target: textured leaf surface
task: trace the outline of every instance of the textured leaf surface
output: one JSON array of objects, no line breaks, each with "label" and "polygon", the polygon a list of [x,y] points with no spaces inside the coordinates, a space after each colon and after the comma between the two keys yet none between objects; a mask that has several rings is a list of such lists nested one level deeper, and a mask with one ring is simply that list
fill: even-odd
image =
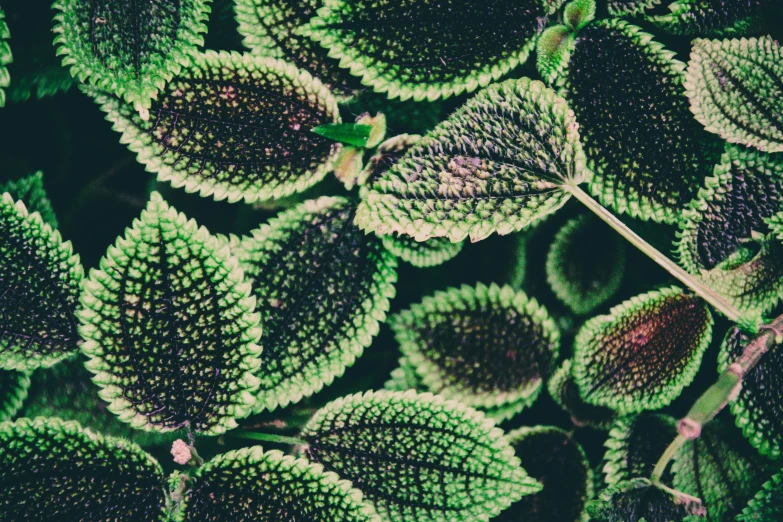
[{"label": "textured leaf surface", "polygon": [[[604,444],[607,449],[604,459],[603,469],[607,485],[612,486],[622,481],[631,479],[635,477],[646,477],[650,476],[658,460],[677,435],[676,420],[668,415],[664,415],[644,413],[636,416],[618,418],[609,431],[609,436]],[[663,483],[671,483],[671,476],[665,472],[661,479]]]},{"label": "textured leaf surface", "polygon": [[380,391],[345,397],[329,404],[314,415],[300,436],[307,442],[307,457],[353,483],[375,506],[382,518],[393,522],[462,521],[485,521],[501,512],[524,495],[541,491],[541,486],[520,467],[518,459],[498,428],[477,411],[434,395]]},{"label": "textured leaf surface", "polygon": [[580,522],[586,519],[585,507],[587,501],[592,495],[593,478],[590,466],[582,447],[561,428],[542,426],[533,428],[522,428],[509,433],[507,438],[521,461],[523,468],[543,485],[543,491],[522,498],[493,520],[497,522]]},{"label": "textured leaf surface", "polygon": [[227,247],[219,248],[217,240],[205,229],[172,208],[154,191],[145,210],[100,262],[100,268],[92,270],[81,297],[80,332],[85,340],[81,351],[91,359],[86,364],[110,409],[134,427],[147,430],[168,431],[188,427],[198,432],[217,434],[236,426],[235,419],[250,414],[258,381],[252,374],[260,366],[258,341],[261,331],[250,286]]},{"label": "textured leaf surface", "polygon": [[783,496],[783,472],[780,472],[765,483],[760,491],[750,501],[747,506],[736,518],[736,522],[756,522],[768,520],[783,520],[783,502],[780,501]]},{"label": "textured leaf surface", "polygon": [[614,17],[631,16],[641,14],[660,4],[662,0],[608,0],[608,11],[610,15]]},{"label": "textured leaf surface", "polygon": [[688,35],[702,35],[739,34],[747,32],[752,26],[766,5],[771,5],[773,0],[676,0],[668,6],[670,12],[662,15],[649,16],[648,19],[669,33]]},{"label": "textured leaf surface", "polygon": [[121,141],[138,154],[138,159],[160,179],[191,192],[233,202],[243,199],[248,202],[282,197],[307,188],[323,178],[341,146],[311,132],[318,125],[340,121],[335,99],[323,84],[291,64],[270,58],[245,54],[208,52],[191,56],[189,65],[180,71],[152,104],[149,120],[145,120],[128,105],[114,97],[90,91],[122,136]]},{"label": "textured leaf surface", "polygon": [[699,368],[703,354],[710,342],[713,322],[709,309],[699,297],[683,293],[676,286],[639,295],[611,309],[609,314],[593,318],[582,327],[575,340],[574,375],[582,396],[587,402],[610,407],[624,414],[660,408],[670,403],[692,380]]},{"label": "textured leaf surface", "polygon": [[579,140],[578,124],[565,101],[540,82],[524,78],[493,85],[473,98],[408,151],[402,159],[363,190],[363,200],[357,213],[357,222],[362,228],[382,234],[402,233],[423,241],[432,237],[447,237],[455,243],[469,237],[475,242],[493,233],[506,234],[519,230],[562,206],[569,197],[563,187],[568,184],[578,184],[590,177]]},{"label": "textured leaf surface", "polygon": [[16,201],[6,192],[0,199],[0,369],[33,369],[41,366],[48,367],[76,352],[78,338],[75,314],[83,271],[78,256],[73,254],[71,242],[63,242],[59,233],[43,222],[39,213],[29,213],[22,202]]},{"label": "textured leaf surface", "polygon": [[674,54],[637,27],[620,20],[600,20],[583,29],[578,33],[568,67],[559,80],[579,124],[586,154],[595,173],[590,191],[605,205],[634,217],[674,223],[682,209],[696,194],[703,181],[719,158],[723,145],[706,133],[690,112],[687,98],[683,94],[682,80],[685,65],[673,58]]},{"label": "textured leaf surface", "polygon": [[77,423],[43,418],[32,420],[24,418],[13,423],[7,422],[0,424],[0,474],[3,478],[3,487],[0,491],[0,517],[4,520],[85,520],[127,522],[164,522],[168,520],[165,491],[166,482],[159,464],[135,445],[122,439],[102,436],[81,428]]},{"label": "textured leaf surface", "polygon": [[582,215],[567,222],[557,233],[548,253],[546,265],[547,281],[557,297],[576,314],[588,314],[607,300],[616,292],[622,282],[625,270],[626,252],[623,238],[594,217]]},{"label": "textured leaf surface", "polygon": [[362,232],[352,223],[357,206],[342,198],[324,197],[309,201],[283,213],[242,240],[236,253],[253,287],[264,330],[260,344],[264,347],[263,362],[257,374],[260,380],[256,410],[288,405],[316,392],[342,374],[370,344],[386,314],[396,281],[396,259],[384,248],[380,239]]},{"label": "textured leaf surface", "polygon": [[14,200],[23,202],[29,213],[35,212],[39,213],[44,223],[48,224],[55,230],[58,225],[56,217],[50,201],[43,185],[43,173],[39,171],[35,173],[15,180],[10,180],[0,185],[0,194],[7,192],[11,195]]},{"label": "textured leaf surface", "polygon": [[10,33],[8,26],[5,20],[6,16],[4,10],[0,7],[0,107],[4,107],[6,100],[6,94],[5,90],[10,84],[10,75],[7,66],[13,61],[13,57],[9,43]]},{"label": "textured leaf surface", "polygon": [[783,162],[777,156],[729,145],[719,164],[715,166],[714,176],[706,179],[704,187],[684,212],[680,227],[677,249],[681,264],[691,273],[697,274],[703,269],[712,269],[736,251],[744,241],[751,238],[753,231],[766,233],[770,230],[764,220],[783,210]]},{"label": "textured leaf surface", "polygon": [[[393,98],[435,99],[469,92],[498,79],[520,63],[525,62],[537,36],[545,24],[548,15],[554,13],[563,1],[519,0],[493,0],[479,4],[464,0],[389,1],[351,0],[335,0],[326,3],[303,32],[329,49],[329,56],[340,59],[340,64],[362,79],[362,83]],[[433,35],[449,35],[448,39]]]},{"label": "textured leaf surface", "polygon": [[366,163],[359,178],[359,184],[367,184],[371,185],[375,184],[382,175],[393,166],[398,163],[403,156],[421,140],[422,136],[413,134],[402,134],[389,138],[379,145],[376,152]]},{"label": "textured leaf surface", "polygon": [[689,505],[679,502],[669,493],[652,484],[648,479],[637,478],[618,483],[604,490],[596,499],[588,504],[588,512],[592,520],[596,522],[679,522],[685,520],[689,513]]},{"label": "textured leaf surface", "polygon": [[274,451],[264,452],[261,447],[255,446],[219,455],[195,472],[194,484],[188,493],[177,521],[220,522],[229,520],[239,522],[270,522],[304,520],[311,522],[381,522],[371,506],[362,502],[362,493],[351,487],[351,483],[340,479],[335,473],[325,472],[321,466]]},{"label": "textured leaf surface", "polygon": [[751,146],[767,152],[783,152],[783,52],[777,42],[768,36],[757,39],[710,40],[702,39],[694,41],[685,84],[687,95],[696,118],[709,131],[730,142]]},{"label": "textured leaf surface", "polygon": [[415,369],[423,384],[429,391],[474,407],[490,407],[513,403],[523,399],[534,398],[551,372],[559,351],[559,333],[555,324],[543,307],[520,291],[515,291],[508,287],[479,285],[475,287],[465,286],[438,292],[391,318],[390,323],[403,354]]},{"label": "textured leaf surface", "polygon": [[8,371],[0,370],[0,421],[4,421],[13,417],[20,409],[28,395],[28,391],[30,386],[30,378],[29,373],[12,370]]},{"label": "textured leaf surface", "polygon": [[203,45],[203,35],[206,31],[205,23],[210,11],[210,0],[150,0],[143,2],[128,2],[121,0],[57,0],[53,6],[60,11],[55,18],[54,32],[59,34],[55,39],[58,55],[63,55],[63,64],[70,67],[72,76],[89,82],[102,90],[116,94],[140,110],[149,108],[152,100],[164,86],[179,70],[189,53],[198,46]]},{"label": "textured leaf surface", "polygon": [[410,236],[405,235],[395,236],[382,236],[383,244],[391,253],[414,266],[423,268],[436,266],[452,259],[463,249],[464,242],[453,243],[447,238],[434,238],[420,243]]},{"label": "textured leaf surface", "polygon": [[607,431],[612,425],[617,413],[612,409],[587,403],[581,397],[579,388],[572,375],[572,362],[569,358],[560,366],[547,383],[549,394],[560,407],[571,416],[572,423],[579,427],[588,426]]}]

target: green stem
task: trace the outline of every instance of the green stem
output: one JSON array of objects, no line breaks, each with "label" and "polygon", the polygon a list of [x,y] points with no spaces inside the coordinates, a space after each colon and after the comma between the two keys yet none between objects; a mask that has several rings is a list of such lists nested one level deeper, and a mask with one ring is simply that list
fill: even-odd
[{"label": "green stem", "polygon": [[700,281],[697,277],[690,274],[634,232],[624,223],[578,186],[574,185],[566,185],[567,190],[578,200],[637,248],[711,305],[730,320],[735,323],[745,324],[744,317],[740,311],[725,299]]},{"label": "green stem", "polygon": [[660,483],[662,477],[669,463],[683,445],[688,439],[682,435],[678,435],[666,449],[658,461],[651,475],[651,481],[656,484]]},{"label": "green stem", "polygon": [[293,445],[306,445],[307,441],[293,437],[285,436],[274,434],[246,431],[234,431],[230,433],[230,435],[237,438],[269,442]]}]

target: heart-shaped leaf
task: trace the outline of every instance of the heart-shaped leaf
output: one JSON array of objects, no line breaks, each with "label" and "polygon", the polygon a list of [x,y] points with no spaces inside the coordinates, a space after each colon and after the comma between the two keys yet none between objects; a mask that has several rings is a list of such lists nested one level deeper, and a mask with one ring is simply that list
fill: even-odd
[{"label": "heart-shaped leaf", "polygon": [[474,407],[494,407],[516,403],[521,400],[535,398],[543,383],[550,375],[559,350],[559,333],[555,324],[543,307],[520,291],[515,291],[508,287],[479,285],[475,287],[465,286],[435,293],[391,318],[390,323],[403,354],[416,370],[423,386],[432,392]]},{"label": "heart-shaped leaf", "polygon": [[6,95],[5,90],[10,84],[10,76],[7,65],[13,62],[13,56],[8,41],[11,35],[7,24],[5,20],[6,17],[3,9],[0,7],[0,107],[4,107],[6,100]]},{"label": "heart-shaped leaf", "polygon": [[486,521],[525,495],[541,491],[541,485],[526,473],[500,430],[482,414],[461,404],[428,394],[379,391],[345,397],[332,402],[314,415],[300,436],[307,442],[306,452],[309,458],[353,483],[375,506],[382,518],[394,522],[445,522]]},{"label": "heart-shaped leaf", "polygon": [[146,522],[168,522],[165,476],[159,464],[136,445],[119,438],[105,437],[81,428],[77,423],[45,418],[30,419],[22,418],[13,423],[7,422],[0,424],[0,474],[3,478],[3,487],[0,491],[0,519],[11,521],[28,520]]},{"label": "heart-shaped leaf", "polygon": [[253,286],[264,329],[260,344],[264,347],[263,363],[257,374],[260,380],[255,411],[285,406],[316,392],[342,374],[370,344],[389,308],[389,300],[395,295],[396,259],[384,248],[380,238],[365,234],[353,224],[356,205],[343,198],[324,197],[317,200],[311,200],[283,213],[241,241],[236,254]]},{"label": "heart-shaped leaf", "polygon": [[493,520],[497,522],[580,522],[586,519],[585,507],[587,501],[592,495],[593,480],[591,468],[583,449],[570,435],[558,427],[540,426],[532,428],[522,428],[509,433],[507,439],[521,461],[523,468],[543,485],[542,491],[522,498]]},{"label": "heart-shaped leaf", "polygon": [[55,40],[58,55],[63,55],[63,65],[70,67],[73,76],[94,85],[101,90],[113,93],[135,106],[136,110],[145,111],[167,82],[177,74],[192,50],[202,45],[210,8],[210,0],[148,0],[144,2],[127,2],[123,0],[56,0],[53,7],[60,11],[55,17],[54,32],[58,34]]},{"label": "heart-shaped leaf", "polygon": [[81,351],[91,359],[85,366],[95,374],[93,381],[102,388],[100,395],[121,420],[136,428],[155,431],[168,431],[186,428],[207,434],[218,434],[236,426],[235,419],[250,414],[259,380],[252,375],[260,365],[258,340],[260,336],[259,314],[254,312],[255,300],[236,259],[209,232],[168,205],[155,191],[141,216],[107,252],[98,269],[92,270],[81,295],[80,332],[85,341]]},{"label": "heart-shaped leaf", "polygon": [[547,255],[546,268],[547,280],[555,295],[576,314],[588,314],[607,300],[616,292],[622,282],[625,270],[625,240],[596,218],[582,215],[567,222],[557,233]]},{"label": "heart-shaped leaf", "polygon": [[493,233],[507,234],[521,229],[561,207],[569,197],[566,186],[578,184],[590,178],[579,139],[578,124],[565,101],[540,82],[523,78],[493,85],[474,97],[410,149],[395,165],[362,190],[363,199],[357,214],[357,224],[366,230],[385,235],[397,233],[410,235],[421,241],[434,237],[448,237],[453,243],[469,237],[475,242]]},{"label": "heart-shaped leaf", "polygon": [[582,396],[587,402],[612,408],[623,414],[661,408],[669,404],[692,380],[699,368],[703,354],[710,342],[713,322],[709,309],[699,297],[683,293],[676,286],[639,295],[611,309],[609,314],[596,317],[585,323],[575,339],[574,375]]},{"label": "heart-shaped leaf", "polygon": [[144,119],[120,99],[92,90],[88,90],[107,113],[107,118],[122,135],[121,141],[138,154],[138,160],[163,181],[169,181],[175,186],[220,200],[252,202],[285,196],[306,189],[322,179],[329,170],[341,146],[312,132],[313,127],[339,121],[336,100],[321,82],[290,64],[276,59],[246,54],[208,51],[190,56],[189,63],[170,81],[152,105],[149,119]]},{"label": "heart-shaped leaf", "polygon": [[78,337],[76,320],[74,314],[78,301],[79,289],[83,276],[83,269],[69,242],[64,242],[59,233],[46,224],[38,213],[28,213],[24,204],[5,192],[0,199],[0,369],[21,370],[50,366],[77,352]]},{"label": "heart-shaped leaf", "polygon": [[7,192],[11,195],[14,200],[22,201],[27,209],[29,213],[37,212],[41,217],[44,223],[48,224],[55,230],[58,225],[56,217],[50,201],[43,185],[43,173],[39,171],[34,174],[0,184],[0,194]]},{"label": "heart-shaped leaf", "polygon": [[697,120],[703,124],[707,130],[730,142],[751,146],[767,152],[783,152],[783,51],[776,41],[768,36],[757,39],[709,40],[703,39],[695,40],[687,72],[686,93],[691,103],[691,108]]},{"label": "heart-shaped leaf", "polygon": [[668,33],[687,35],[717,35],[744,34],[748,32],[758,20],[765,6],[773,4],[771,0],[675,0],[668,5],[668,14],[652,15],[646,18]]},{"label": "heart-shaped leaf", "polygon": [[715,166],[714,176],[706,179],[704,187],[683,213],[676,247],[682,266],[691,273],[698,274],[704,269],[711,269],[725,260],[756,232],[765,233],[769,230],[764,220],[783,210],[783,162],[777,156],[729,145],[719,164]]},{"label": "heart-shaped leaf", "polygon": [[783,496],[783,472],[779,472],[763,485],[762,489],[749,502],[747,506],[736,518],[736,522],[751,522],[783,520],[783,504],[780,500]]},{"label": "heart-shaped leaf", "polygon": [[566,69],[557,80],[576,116],[587,156],[595,173],[590,191],[605,205],[634,217],[671,223],[677,220],[682,209],[693,198],[722,152],[723,145],[708,133],[694,120],[682,87],[684,64],[674,59],[674,53],[666,49],[639,28],[624,21],[614,19],[596,21],[578,33]]},{"label": "heart-shaped leaf", "polygon": [[680,522],[685,520],[689,515],[703,513],[703,508],[695,498],[677,494],[671,490],[666,490],[652,483],[647,478],[637,478],[620,482],[602,491],[596,499],[589,503],[587,509],[591,521],[600,522]]},{"label": "heart-shaped leaf", "polygon": [[[609,436],[604,445],[607,449],[604,458],[603,468],[606,484],[612,486],[620,482],[637,477],[647,477],[651,475],[658,460],[672,441],[677,436],[676,419],[666,415],[644,413],[639,415],[618,418],[609,431]],[[672,477],[667,472],[660,478],[663,483],[670,483]]]},{"label": "heart-shaped leaf", "polygon": [[453,243],[447,238],[434,238],[420,242],[410,236],[404,235],[396,236],[382,236],[383,244],[391,253],[414,266],[423,268],[436,266],[452,259],[463,249],[464,242]]},{"label": "heart-shaped leaf", "polygon": [[21,408],[28,395],[28,391],[30,387],[30,373],[13,370],[8,371],[0,370],[0,421],[4,421],[13,417]]},{"label": "heart-shaped leaf", "polygon": [[579,393],[579,387],[573,377],[571,359],[566,359],[557,370],[547,384],[548,393],[562,409],[571,416],[571,420],[577,427],[588,426],[601,430],[608,430],[617,417],[617,413],[613,409],[588,403],[584,401]]},{"label": "heart-shaped leaf", "polygon": [[630,17],[641,14],[650,10],[661,3],[662,0],[608,0],[608,11],[611,17],[621,17],[625,16]]},{"label": "heart-shaped leaf", "polygon": [[178,522],[215,522],[231,520],[237,522],[276,522],[284,520],[305,520],[309,522],[381,522],[380,518],[371,506],[362,502],[362,493],[351,487],[351,483],[341,479],[334,473],[323,471],[322,466],[284,455],[279,451],[264,452],[261,447],[255,446],[219,455],[196,471],[192,485],[174,520]]},{"label": "heart-shaped leaf", "polygon": [[435,99],[469,92],[497,80],[519,64],[525,62],[548,17],[562,4],[564,0],[493,0],[479,4],[465,0],[430,0],[411,2],[348,0],[335,0],[326,4],[301,32],[327,47],[331,57],[340,59],[340,64],[362,79],[362,83],[393,98]]}]

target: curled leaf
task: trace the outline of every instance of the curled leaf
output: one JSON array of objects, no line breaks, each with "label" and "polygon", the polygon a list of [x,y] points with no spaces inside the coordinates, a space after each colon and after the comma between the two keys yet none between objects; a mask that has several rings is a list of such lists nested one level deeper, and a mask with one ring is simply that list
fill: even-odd
[{"label": "curled leaf", "polygon": [[757,522],[767,520],[771,521],[776,520],[783,520],[783,504],[780,500],[783,496],[783,472],[779,472],[766,482],[763,486],[743,510],[736,518],[736,522]]},{"label": "curled leaf", "polygon": [[615,411],[607,407],[590,404],[584,401],[580,394],[579,388],[573,377],[572,370],[572,362],[570,359],[563,362],[548,382],[548,391],[553,400],[567,413],[571,416],[572,423],[579,427],[588,426],[602,430],[608,430],[612,425],[617,415]]},{"label": "curled leaf", "polygon": [[48,224],[55,230],[58,225],[56,217],[50,201],[43,185],[43,173],[39,171],[36,173],[0,184],[0,194],[7,192],[11,195],[14,200],[22,201],[25,205],[29,213],[37,212],[41,217],[44,223]]},{"label": "curled leaf", "polygon": [[679,494],[672,490],[665,490],[645,478],[637,478],[620,482],[602,491],[598,498],[589,503],[587,511],[594,522],[682,522],[691,514],[697,515],[704,512],[697,498]]},{"label": "curled leaf", "polygon": [[[618,418],[612,426],[609,432],[609,436],[604,445],[607,449],[604,458],[603,468],[606,484],[612,486],[622,481],[631,479],[635,477],[647,477],[651,475],[658,460],[677,435],[676,420],[668,415],[644,413],[638,415]],[[664,483],[671,483],[671,476],[664,474],[660,480]]]},{"label": "curled leaf", "polygon": [[353,483],[376,508],[383,519],[393,522],[444,522],[487,521],[523,496],[540,491],[542,486],[524,471],[501,430],[477,411],[434,395],[380,391],[339,398],[317,412],[300,435],[307,443],[306,451],[309,458]]},{"label": "curled leaf", "polygon": [[575,339],[574,375],[584,401],[613,408],[623,415],[666,406],[691,382],[699,368],[703,354],[711,339],[713,319],[704,301],[696,296],[682,293],[680,289],[672,287],[639,295],[611,309],[609,314],[596,317],[585,323]]},{"label": "curled leaf", "polygon": [[403,235],[399,236],[382,236],[383,245],[394,255],[416,267],[431,267],[439,265],[454,258],[463,248],[464,242],[453,243],[447,238],[434,238],[420,243],[410,236]]},{"label": "curled leaf", "polygon": [[648,20],[667,32],[675,34],[690,35],[700,35],[743,34],[748,32],[758,20],[765,7],[773,2],[769,0],[675,0],[668,5],[669,13],[647,16]]},{"label": "curled leaf", "polygon": [[30,373],[13,370],[8,371],[0,370],[0,421],[4,421],[13,418],[20,409],[28,395],[28,391],[30,387]]}]

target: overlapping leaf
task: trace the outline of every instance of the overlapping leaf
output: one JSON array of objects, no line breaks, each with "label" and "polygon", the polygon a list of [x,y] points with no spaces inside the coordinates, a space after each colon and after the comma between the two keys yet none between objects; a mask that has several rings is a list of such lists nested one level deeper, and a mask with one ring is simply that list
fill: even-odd
[{"label": "overlapping leaf", "polygon": [[404,235],[396,236],[382,236],[383,244],[391,253],[414,266],[423,268],[436,266],[452,259],[463,249],[464,242],[453,243],[447,238],[433,238],[429,240],[420,242],[410,236]]},{"label": "overlapping leaf", "polygon": [[315,126],[340,121],[335,99],[321,82],[290,64],[271,58],[245,54],[208,52],[190,56],[190,63],[171,80],[151,106],[149,119],[145,120],[119,99],[90,90],[122,136],[121,141],[128,144],[149,171],[157,173],[159,179],[202,195],[235,202],[243,199],[248,202],[282,197],[306,189],[324,177],[340,147],[333,142],[311,132]]},{"label": "overlapping leaf", "polygon": [[695,195],[722,152],[722,144],[708,133],[694,120],[683,92],[682,82],[685,65],[674,58],[674,54],[637,27],[620,20],[599,20],[578,32],[566,69],[558,79],[579,123],[586,154],[595,173],[591,190],[604,204],[631,216],[665,222],[675,222],[682,209]]},{"label": "overlapping leaf", "polygon": [[608,5],[608,11],[610,15],[614,17],[631,16],[641,14],[651,9],[660,4],[662,0],[609,0]]},{"label": "overlapping leaf", "polygon": [[217,434],[236,426],[235,419],[250,414],[259,380],[252,375],[260,365],[258,340],[260,336],[259,315],[254,312],[255,299],[235,258],[207,230],[166,204],[155,191],[142,214],[101,260],[99,269],[92,270],[81,295],[80,332],[85,340],[81,351],[91,359],[85,366],[95,374],[93,381],[102,388],[100,395],[119,418],[137,428],[156,431],[168,431],[186,428],[209,434]]},{"label": "overlapping leaf", "polygon": [[13,370],[8,371],[0,370],[0,421],[4,421],[13,417],[19,411],[27,397],[30,386],[30,373]]},{"label": "overlapping leaf", "polygon": [[303,28],[303,32],[329,49],[329,56],[340,59],[340,65],[347,68],[375,91],[384,92],[391,98],[437,99],[472,91],[498,79],[526,59],[547,19],[562,4],[562,0],[493,0],[479,4],[464,0],[444,0],[404,1],[332,0],[317,12],[319,16]]},{"label": "overlapping leaf", "polygon": [[423,240],[435,237],[447,237],[454,242],[470,237],[475,242],[493,233],[506,234],[520,230],[563,205],[569,196],[566,187],[589,179],[591,173],[585,166],[585,158],[579,141],[578,124],[565,101],[540,82],[524,78],[493,85],[473,98],[408,151],[399,162],[363,189],[363,200],[357,213],[357,225],[380,234],[401,233]]},{"label": "overlapping leaf", "polygon": [[43,184],[43,173],[39,171],[34,174],[0,184],[0,194],[6,192],[10,194],[14,200],[23,202],[29,213],[37,212],[41,217],[44,223],[49,224],[53,229],[57,229],[58,223],[54,211]]},{"label": "overlapping leaf", "polygon": [[736,522],[756,522],[768,520],[770,521],[783,519],[783,504],[780,500],[783,496],[783,472],[779,472],[763,485],[762,489],[750,500],[747,506],[736,518]]},{"label": "overlapping leaf", "polygon": [[669,33],[686,35],[702,35],[741,34],[746,32],[753,27],[766,6],[773,3],[769,0],[675,0],[669,4],[668,8],[670,12],[666,14],[650,16],[647,18],[661,28]]},{"label": "overlapping leaf", "polygon": [[7,95],[4,90],[10,85],[10,75],[7,67],[13,60],[13,56],[8,41],[10,38],[10,32],[7,24],[5,20],[6,17],[3,9],[0,7],[0,108],[5,105]]},{"label": "overlapping leaf", "polygon": [[541,485],[526,473],[500,430],[489,420],[475,410],[430,394],[405,393],[383,391],[345,397],[331,403],[314,415],[300,436],[307,442],[308,458],[354,483],[374,505],[383,518],[392,522],[440,522],[485,521],[498,514],[523,496],[541,491]]},{"label": "overlapping leaf", "polygon": [[260,380],[256,410],[286,405],[318,391],[343,373],[370,344],[389,308],[389,301],[395,294],[396,260],[384,247],[380,238],[365,234],[352,223],[357,206],[345,199],[325,197],[306,202],[282,214],[253,232],[252,236],[242,240],[235,253],[252,283],[264,330],[260,343],[264,348],[263,363],[257,374]]},{"label": "overlapping leaf", "polygon": [[[608,437],[604,444],[607,449],[604,459],[604,469],[606,485],[612,486],[622,481],[631,479],[635,477],[647,477],[651,475],[658,460],[677,435],[676,422],[674,418],[666,415],[644,413],[630,417],[621,417],[613,424]],[[666,472],[662,477],[662,483],[671,483],[671,476]]]},{"label": "overlapping leaf", "polygon": [[361,492],[351,487],[351,483],[330,472],[325,472],[321,466],[274,451],[264,452],[261,447],[256,446],[226,453],[215,458],[196,471],[191,487],[175,520],[179,522],[222,522],[228,520],[239,522],[276,522],[284,520],[306,520],[310,522],[377,522],[381,520],[370,505],[363,503]]},{"label": "overlapping leaf", "polygon": [[71,242],[64,242],[59,233],[46,224],[38,213],[29,213],[22,202],[16,201],[6,192],[0,199],[0,369],[31,369],[50,366],[75,353],[78,339],[75,314],[83,272],[78,255],[73,254]]},{"label": "overlapping leaf", "polygon": [[549,393],[555,402],[566,412],[570,415],[572,423],[579,427],[588,426],[603,430],[609,430],[617,416],[615,411],[604,406],[597,406],[586,402],[581,398],[579,387],[572,376],[572,362],[569,358],[562,364],[553,375],[547,384]]},{"label": "overlapping leaf", "polygon": [[168,520],[165,477],[159,464],[135,445],[122,439],[97,435],[73,422],[42,418],[32,420],[25,418],[0,424],[0,474],[3,478],[3,487],[0,491],[0,519],[10,521],[33,520],[101,520],[121,522],[164,522]]},{"label": "overlapping leaf", "polygon": [[205,23],[210,11],[210,0],[148,0],[144,2],[126,2],[122,0],[57,0],[52,6],[60,11],[55,18],[54,32],[58,34],[55,40],[58,55],[63,55],[63,64],[69,67],[73,76],[89,82],[104,91],[116,94],[142,112],[150,108],[151,102],[187,61],[187,55],[198,46],[203,45],[203,35],[206,31]]},{"label": "overlapping leaf", "polygon": [[778,42],[767,36],[762,38],[723,40],[710,40],[702,39],[694,41],[685,84],[687,95],[696,118],[709,131],[730,142],[751,146],[767,152],[783,152],[783,52]]},{"label": "overlapping leaf", "polygon": [[709,309],[699,297],[683,293],[676,286],[639,295],[611,309],[609,314],[596,317],[587,322],[580,331],[575,339],[574,375],[582,396],[587,402],[610,407],[624,414],[660,408],[670,403],[692,380],[699,368],[703,354],[710,342],[713,322]]},{"label": "overlapping leaf", "polygon": [[689,498],[677,497],[672,492],[662,489],[645,478],[637,478],[620,482],[602,491],[598,498],[588,504],[588,512],[592,521],[599,522],[682,522],[690,515],[704,512],[701,505]]}]

